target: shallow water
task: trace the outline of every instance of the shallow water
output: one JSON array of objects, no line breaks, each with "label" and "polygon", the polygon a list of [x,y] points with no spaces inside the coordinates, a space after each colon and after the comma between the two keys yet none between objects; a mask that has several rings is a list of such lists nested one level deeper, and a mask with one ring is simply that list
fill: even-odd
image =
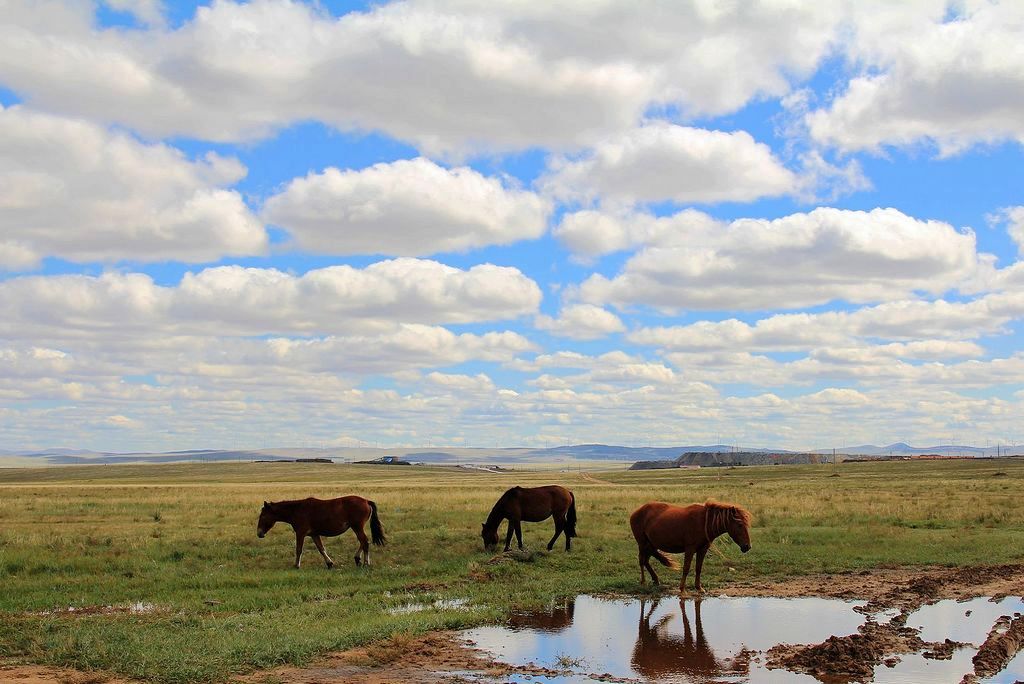
[{"label": "shallow water", "polygon": [[[819,643],[831,635],[854,634],[865,618],[852,609],[864,603],[818,598],[744,598],[710,597],[698,601],[668,597],[659,600],[608,600],[582,595],[542,612],[519,614],[502,627],[485,627],[466,631],[464,635],[500,661],[520,665],[531,663],[555,669],[567,664],[572,673],[554,677],[532,676],[529,681],[566,682],[595,682],[589,675],[607,673],[616,677],[644,681],[700,683],[721,682],[773,683],[778,682],[816,682],[815,677],[765,668],[763,655],[750,656],[745,651],[764,651],[778,643],[803,644]],[[1019,599],[1009,599],[997,604],[980,599],[977,603],[942,602],[913,613],[907,625],[925,627],[924,640],[952,639],[981,644],[996,618],[1024,608]],[[904,656],[894,668],[878,666],[875,679],[878,684],[900,684],[914,682],[955,682],[972,669],[973,648],[956,651],[950,661],[928,660],[919,655]],[[1018,656],[1003,673],[988,681],[997,684],[1010,684],[1024,677],[1024,658]],[[963,616],[970,609],[972,619]]]}]

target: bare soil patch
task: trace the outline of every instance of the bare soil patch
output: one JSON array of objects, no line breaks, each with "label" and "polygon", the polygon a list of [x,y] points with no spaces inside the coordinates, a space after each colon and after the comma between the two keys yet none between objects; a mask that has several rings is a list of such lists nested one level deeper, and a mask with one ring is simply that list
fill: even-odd
[{"label": "bare soil patch", "polygon": [[82,672],[70,669],[46,666],[6,664],[0,662],[0,681],[19,684],[135,684],[131,680],[115,677],[106,673],[92,672]]}]

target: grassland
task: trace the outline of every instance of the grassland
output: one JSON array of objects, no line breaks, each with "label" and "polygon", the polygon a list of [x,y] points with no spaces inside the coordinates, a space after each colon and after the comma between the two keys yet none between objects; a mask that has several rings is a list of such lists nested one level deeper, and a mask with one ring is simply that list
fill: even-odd
[{"label": "grassland", "polygon": [[[710,556],[703,580],[711,591],[738,580],[900,565],[975,565],[1024,560],[1024,458],[999,461],[859,464],[721,469],[692,471],[518,472],[501,475],[424,467],[401,468],[307,464],[241,464],[106,466],[0,470],[0,656],[26,661],[117,672],[132,677],[165,682],[219,681],[235,673],[286,663],[303,663],[318,654],[397,634],[466,626],[500,618],[516,607],[538,607],[558,597],[583,592],[640,592],[634,545],[626,520],[633,507],[652,499],[691,503],[710,497],[742,503],[754,512],[753,551],[745,555],[723,540],[716,545],[726,557]],[[310,544],[301,570],[291,568],[293,536],[286,525],[257,540],[254,527],[262,500],[359,493],[377,501],[391,542],[367,570],[348,565],[356,547],[351,533],[326,542],[339,567],[329,572]],[[494,500],[508,485],[552,483],[569,485],[578,497],[580,537],[572,553],[542,551],[551,533],[550,523],[523,526],[527,547],[541,552],[496,559],[482,549],[478,528]],[[412,602],[426,603],[445,598],[469,599],[466,610],[391,611]],[[142,613],[61,610],[137,604],[153,606]]]}]

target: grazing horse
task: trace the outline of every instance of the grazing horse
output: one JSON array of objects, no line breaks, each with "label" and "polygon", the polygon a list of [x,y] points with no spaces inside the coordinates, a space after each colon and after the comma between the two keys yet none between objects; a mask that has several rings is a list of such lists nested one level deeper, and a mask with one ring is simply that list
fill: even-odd
[{"label": "grazing horse", "polygon": [[533,488],[514,487],[508,490],[499,498],[482,526],[481,536],[486,549],[491,550],[498,545],[498,527],[503,519],[509,519],[504,552],[509,550],[513,533],[517,539],[519,550],[523,549],[521,526],[521,521],[538,522],[545,520],[550,516],[554,518],[555,532],[546,549],[551,550],[559,535],[565,532],[565,550],[570,551],[572,537],[577,537],[576,528],[576,511],[574,494],[569,490],[556,484]]},{"label": "grazing horse", "polygon": [[355,556],[355,563],[358,567],[361,562],[368,566],[370,561],[368,540],[363,527],[369,521],[373,545],[383,546],[386,542],[383,528],[379,520],[375,503],[359,496],[346,496],[338,498],[325,500],[313,498],[275,502],[264,502],[258,521],[257,536],[262,539],[277,521],[292,525],[296,538],[295,567],[299,569],[305,537],[311,537],[330,570],[335,564],[325,550],[321,537],[337,536],[352,528],[360,543],[360,547]]},{"label": "grazing horse", "polygon": [[630,526],[638,545],[639,561],[641,573],[641,584],[645,583],[644,569],[649,572],[654,583],[659,584],[658,576],[650,564],[651,555],[668,568],[679,568],[678,563],[661,553],[685,553],[682,577],[680,583],[680,591],[685,591],[685,584],[692,558],[696,554],[696,569],[695,588],[698,593],[703,591],[700,578],[704,558],[715,538],[727,533],[745,554],[751,548],[749,532],[751,514],[741,506],[708,500],[705,504],[695,504],[682,507],[660,502],[650,502],[640,507],[630,515]]}]

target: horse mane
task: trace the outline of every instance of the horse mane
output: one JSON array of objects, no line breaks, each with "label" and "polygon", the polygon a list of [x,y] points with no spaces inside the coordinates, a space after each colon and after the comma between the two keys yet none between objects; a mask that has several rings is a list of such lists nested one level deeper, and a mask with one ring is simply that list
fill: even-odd
[{"label": "horse mane", "polygon": [[749,527],[753,519],[752,515],[746,508],[736,504],[709,499],[703,504],[711,516],[719,512],[725,512],[736,515],[744,525]]}]

